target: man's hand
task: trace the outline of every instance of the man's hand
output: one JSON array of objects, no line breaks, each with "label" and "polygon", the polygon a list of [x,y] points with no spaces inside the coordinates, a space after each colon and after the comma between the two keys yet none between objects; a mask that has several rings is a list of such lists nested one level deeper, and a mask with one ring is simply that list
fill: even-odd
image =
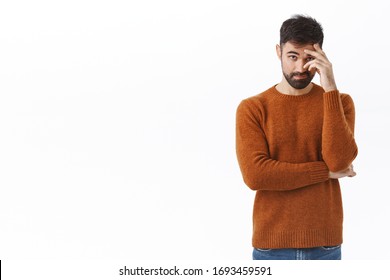
[{"label": "man's hand", "polygon": [[332,179],[337,179],[345,177],[353,177],[357,174],[356,173],[353,169],[353,165],[352,164],[345,170],[337,172],[333,172],[329,171],[329,178]]},{"label": "man's hand", "polygon": [[330,91],[338,89],[337,88],[335,81],[333,72],[332,65],[326,56],[324,52],[320,47],[319,44],[314,44],[313,46],[315,50],[314,51],[306,49],[303,51],[313,57],[314,59],[306,63],[304,66],[305,70],[307,68],[308,70],[315,69],[320,76],[320,82],[322,87],[323,87],[326,93]]}]

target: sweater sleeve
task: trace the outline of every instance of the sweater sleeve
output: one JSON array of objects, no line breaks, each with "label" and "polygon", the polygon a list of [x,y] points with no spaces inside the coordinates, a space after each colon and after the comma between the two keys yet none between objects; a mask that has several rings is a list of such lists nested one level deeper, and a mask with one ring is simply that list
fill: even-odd
[{"label": "sweater sleeve", "polygon": [[341,95],[337,90],[324,93],[324,117],[322,135],[322,153],[323,159],[331,171],[335,172],[344,170],[350,166],[352,162],[357,156],[358,150],[354,137],[355,110],[353,100],[349,95],[343,94]]},{"label": "sweater sleeve", "polygon": [[236,150],[238,161],[243,178],[247,186],[253,190],[262,190],[283,191],[292,190],[328,180],[329,170],[325,163],[321,161],[298,163],[281,162],[270,158],[266,136],[261,126],[261,114],[247,100],[243,100],[238,107],[236,115]]}]

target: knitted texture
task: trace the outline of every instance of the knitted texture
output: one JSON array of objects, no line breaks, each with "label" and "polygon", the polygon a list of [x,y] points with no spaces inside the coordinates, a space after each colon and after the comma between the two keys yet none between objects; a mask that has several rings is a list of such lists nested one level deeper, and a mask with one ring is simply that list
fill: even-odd
[{"label": "knitted texture", "polygon": [[257,248],[303,248],[338,245],[342,243],[343,214],[341,193],[338,179],[329,179],[329,171],[340,171],[348,168],[357,155],[357,148],[354,137],[354,129],[355,113],[353,101],[349,95],[341,94],[337,91],[325,92],[319,85],[313,84],[312,90],[308,94],[296,96],[279,93],[274,86],[262,93],[244,100],[238,106],[236,118],[236,147],[237,157],[244,181],[249,188],[256,191],[253,213],[253,232],[252,245]]}]

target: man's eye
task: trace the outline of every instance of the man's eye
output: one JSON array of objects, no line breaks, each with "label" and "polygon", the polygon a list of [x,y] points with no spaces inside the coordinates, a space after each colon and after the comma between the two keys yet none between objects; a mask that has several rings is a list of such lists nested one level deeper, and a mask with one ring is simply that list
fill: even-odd
[{"label": "man's eye", "polygon": [[307,61],[315,60],[314,59],[314,57],[307,57]]},{"label": "man's eye", "polygon": [[291,59],[294,60],[298,59],[297,58],[297,56],[293,55],[292,55],[288,57]]}]

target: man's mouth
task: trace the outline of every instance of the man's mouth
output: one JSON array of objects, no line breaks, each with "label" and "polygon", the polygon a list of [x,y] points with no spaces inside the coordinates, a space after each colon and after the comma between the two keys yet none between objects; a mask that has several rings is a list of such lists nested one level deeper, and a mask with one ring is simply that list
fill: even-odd
[{"label": "man's mouth", "polygon": [[307,77],[307,75],[295,75],[294,77],[297,79],[306,79]]}]

